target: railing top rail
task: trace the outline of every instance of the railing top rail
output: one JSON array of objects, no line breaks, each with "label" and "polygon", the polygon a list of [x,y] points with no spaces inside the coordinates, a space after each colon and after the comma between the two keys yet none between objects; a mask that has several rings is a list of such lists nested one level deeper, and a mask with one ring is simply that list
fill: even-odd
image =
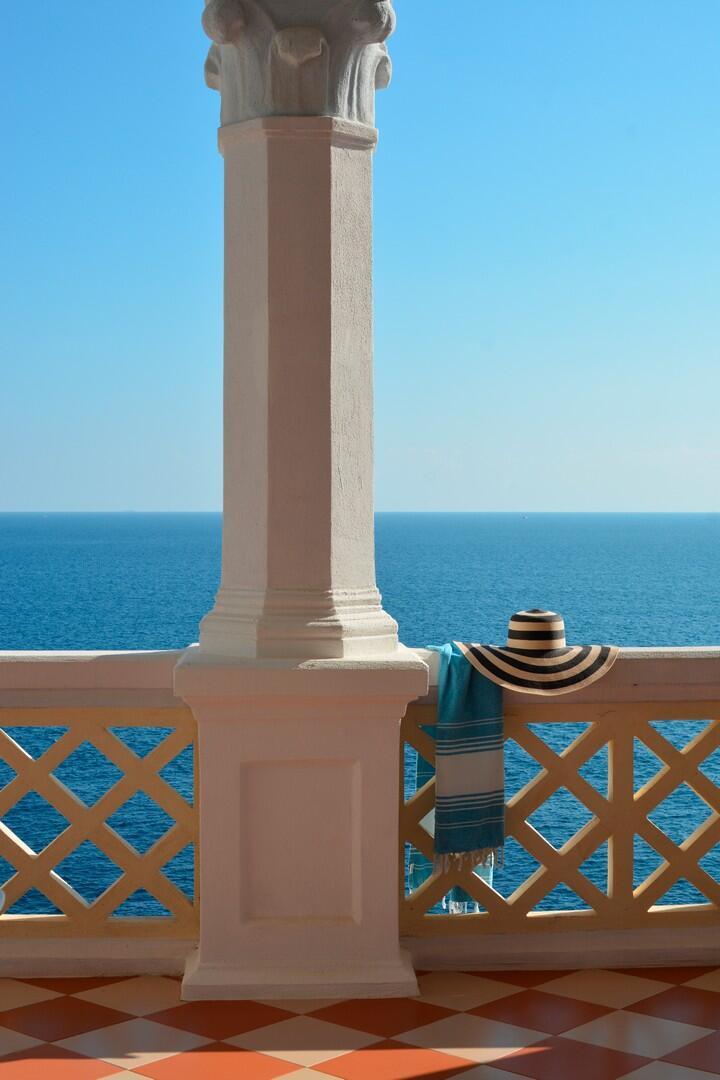
[{"label": "railing top rail", "polygon": [[[178,650],[154,651],[0,651],[0,707],[20,707],[25,704],[51,707],[55,705],[145,705],[149,707],[178,704],[173,694],[173,670],[183,651]],[[603,679],[566,698],[551,699],[581,704],[644,701],[698,701],[720,699],[720,646],[674,648],[624,648],[613,668]],[[430,703],[436,700],[438,655],[427,649],[415,649],[430,668],[430,694],[422,701]],[[506,692],[506,703],[536,706],[548,701],[533,695]]]},{"label": "railing top rail", "polygon": [[0,708],[31,706],[40,707],[176,707],[179,703],[173,693],[173,671],[182,652],[177,650],[159,651],[112,651],[0,652]]},{"label": "railing top rail", "polygon": [[[579,691],[551,698],[511,691],[505,691],[506,704],[538,707],[549,702],[580,704],[650,701],[707,701],[720,699],[720,647],[712,646],[675,648],[626,648],[621,650],[618,660],[608,674],[598,681]],[[417,654],[428,664],[430,671],[430,693],[422,702],[433,703],[437,698],[438,654],[428,649],[417,649]]]}]

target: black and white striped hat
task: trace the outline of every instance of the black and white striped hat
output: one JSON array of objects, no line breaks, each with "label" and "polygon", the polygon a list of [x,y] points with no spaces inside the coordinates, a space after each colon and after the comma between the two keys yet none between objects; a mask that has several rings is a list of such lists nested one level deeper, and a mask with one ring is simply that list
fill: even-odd
[{"label": "black and white striped hat", "polygon": [[618,657],[619,650],[616,646],[596,645],[566,646],[564,618],[553,612],[534,609],[515,613],[509,621],[507,647],[499,647],[470,643],[456,643],[467,659],[475,668],[494,682],[506,688],[532,694],[553,695],[567,693],[588,685],[607,673]]}]

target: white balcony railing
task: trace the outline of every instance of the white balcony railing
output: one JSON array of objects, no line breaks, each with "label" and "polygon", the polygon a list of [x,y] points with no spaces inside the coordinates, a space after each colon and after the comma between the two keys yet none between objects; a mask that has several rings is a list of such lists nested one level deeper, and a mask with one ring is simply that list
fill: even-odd
[{"label": "white balcony railing", "polygon": [[[412,705],[401,727],[405,766],[400,814],[401,865],[400,930],[418,965],[431,967],[556,966],[604,963],[720,962],[720,649],[625,651],[608,677],[577,694],[549,700],[508,693],[505,700],[509,784],[507,803],[507,866],[489,883],[473,872],[435,872],[428,814],[434,807],[433,740],[425,729],[436,721],[433,696]],[[0,919],[0,972],[83,974],[83,957],[89,970],[179,970],[198,933],[198,897],[167,869],[182,856],[195,862],[198,831],[194,786],[195,725],[191,712],[172,695],[173,653],[0,653],[0,867],[5,866],[6,913]],[[45,801],[63,821],[56,835],[35,846],[12,829],[13,812],[30,795]],[[64,872],[69,860],[89,844],[116,869],[111,884],[88,897]],[[117,825],[117,814],[140,794],[168,819],[163,835],[141,844]],[[99,755],[118,776],[94,799],[75,789],[66,767],[76,754]],[[460,888],[474,914],[450,915],[441,902]],[[408,783],[408,767],[418,754],[427,764],[427,779],[415,792]],[[157,914],[133,913],[132,900],[139,892],[156,903]],[[408,886],[407,865],[419,852],[427,869]],[[22,901],[31,894],[42,897],[55,913],[39,914]],[[27,752],[27,733],[47,732],[41,752]],[[657,816],[681,792],[684,798],[679,816]]]},{"label": "white balcony railing", "polygon": [[[656,962],[661,955],[718,963],[720,947],[720,649],[655,650],[626,650],[606,678],[577,694],[551,699],[506,693],[507,837],[506,866],[496,871],[492,885],[475,871],[433,870],[432,812],[435,796],[433,775],[416,791],[408,790],[408,764],[417,753],[428,775],[434,762],[434,741],[426,729],[436,721],[432,699],[411,706],[402,726],[405,771],[400,813],[403,877],[401,887],[401,929],[420,964],[552,965],[564,957],[567,963],[599,962]],[[458,906],[467,914],[450,914],[445,899],[460,895],[470,902]],[[417,862],[425,867],[425,880],[418,881]],[[675,814],[671,802],[682,794]]]},{"label": "white balcony railing", "polygon": [[[198,937],[198,910],[192,883],[198,830],[194,793],[196,725],[191,711],[171,695],[174,653],[18,653],[0,655],[0,864],[6,912],[0,919],[0,968],[46,971],[53,941],[67,961],[69,974],[82,974],[82,961],[134,967],[133,952],[151,971],[155,962],[164,971],[173,956],[179,969],[188,945]],[[76,938],[73,946],[58,943]]]}]

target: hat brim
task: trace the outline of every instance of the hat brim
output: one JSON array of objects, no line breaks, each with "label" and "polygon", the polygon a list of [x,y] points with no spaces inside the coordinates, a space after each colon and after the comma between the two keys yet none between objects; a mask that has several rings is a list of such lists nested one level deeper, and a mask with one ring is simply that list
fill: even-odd
[{"label": "hat brim", "polygon": [[550,650],[540,653],[532,653],[480,644],[455,642],[468,661],[487,678],[504,688],[521,692],[546,696],[560,695],[578,690],[593,683],[605,675],[614,664],[619,654],[619,648],[615,646],[583,645]]}]

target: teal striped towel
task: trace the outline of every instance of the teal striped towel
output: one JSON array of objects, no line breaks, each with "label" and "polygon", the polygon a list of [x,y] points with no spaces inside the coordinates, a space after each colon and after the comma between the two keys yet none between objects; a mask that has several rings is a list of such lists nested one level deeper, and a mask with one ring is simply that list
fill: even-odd
[{"label": "teal striped towel", "polygon": [[435,863],[447,870],[453,865],[473,867],[501,862],[504,839],[505,802],[504,785],[502,690],[469,663],[454,643],[434,649],[440,654],[438,689],[438,719],[436,731],[436,780]]}]

